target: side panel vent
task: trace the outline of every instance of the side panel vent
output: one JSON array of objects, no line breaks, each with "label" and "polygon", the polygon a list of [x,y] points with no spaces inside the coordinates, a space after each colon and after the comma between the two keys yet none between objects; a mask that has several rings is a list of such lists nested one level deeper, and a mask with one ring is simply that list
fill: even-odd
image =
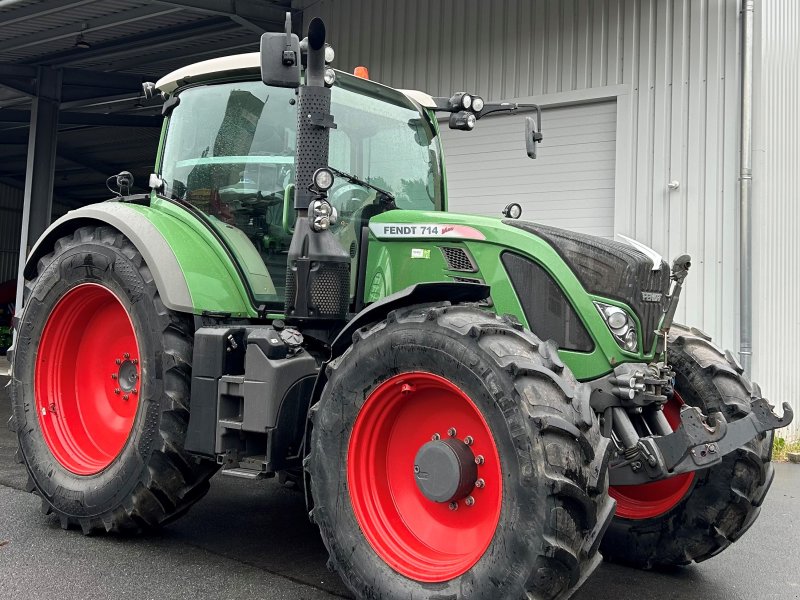
[{"label": "side panel vent", "polygon": [[449,270],[454,271],[476,273],[478,269],[474,261],[467,251],[462,248],[456,247],[440,247],[443,254]]}]

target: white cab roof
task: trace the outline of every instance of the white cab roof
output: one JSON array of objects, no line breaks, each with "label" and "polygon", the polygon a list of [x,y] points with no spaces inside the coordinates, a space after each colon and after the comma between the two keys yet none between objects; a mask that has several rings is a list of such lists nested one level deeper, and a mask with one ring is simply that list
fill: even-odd
[{"label": "white cab roof", "polygon": [[[170,94],[179,87],[201,80],[208,79],[213,75],[222,77],[239,73],[260,73],[260,56],[259,52],[254,52],[212,59],[192,64],[176,70],[159,79],[156,83],[156,88],[165,93]],[[423,92],[415,90],[397,90],[407,97],[425,108],[435,108],[435,104],[431,96]]]}]

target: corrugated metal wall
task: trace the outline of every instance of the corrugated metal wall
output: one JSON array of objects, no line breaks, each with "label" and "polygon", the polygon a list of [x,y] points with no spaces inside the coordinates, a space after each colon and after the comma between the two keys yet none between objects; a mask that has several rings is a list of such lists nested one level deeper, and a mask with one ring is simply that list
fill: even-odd
[{"label": "corrugated metal wall", "polygon": [[22,217],[21,208],[23,200],[23,191],[0,183],[0,283],[16,277],[19,257],[19,240]]},{"label": "corrugated metal wall", "polygon": [[756,70],[755,91],[753,210],[754,290],[754,340],[753,373],[772,402],[791,401],[797,416],[789,430],[778,434],[796,438],[800,436],[800,394],[797,387],[797,337],[800,330],[800,312],[798,306],[800,275],[800,184],[800,115],[797,108],[800,95],[800,4],[795,0],[764,0],[759,4],[761,41],[757,44],[761,68]]},{"label": "corrugated metal wall", "polygon": [[[728,348],[737,348],[737,183],[739,76],[739,0],[472,0],[308,0],[295,5],[306,8],[304,17],[323,16],[337,54],[336,67],[348,70],[361,63],[369,66],[371,77],[397,87],[419,88],[441,96],[465,89],[499,100],[533,97],[543,103],[616,95],[618,111],[615,231],[638,239],[670,257],[687,252],[694,256],[693,267],[678,318],[706,330]],[[679,189],[671,192],[666,185],[673,180],[679,181]]]}]

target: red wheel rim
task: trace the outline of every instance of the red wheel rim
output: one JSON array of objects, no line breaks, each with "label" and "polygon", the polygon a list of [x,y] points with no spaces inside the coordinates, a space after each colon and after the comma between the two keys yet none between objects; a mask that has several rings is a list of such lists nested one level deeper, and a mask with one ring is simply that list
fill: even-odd
[{"label": "red wheel rim", "polygon": [[[430,373],[414,372],[391,377],[369,395],[356,420],[349,444],[347,472],[350,497],[356,518],[367,540],[378,555],[398,573],[420,582],[441,582],[455,578],[470,569],[482,556],[491,542],[499,520],[502,497],[502,481],[499,454],[490,430],[480,411],[466,394],[448,380]],[[451,428],[455,430],[455,438],[472,442],[469,448],[478,462],[478,477],[484,487],[473,487],[467,498],[457,501],[455,511],[449,503],[432,502],[420,491],[415,480],[414,465],[417,451],[437,434],[446,439]]]},{"label": "red wheel rim", "polygon": [[65,468],[78,475],[93,475],[108,467],[120,453],[130,435],[138,406],[140,359],[138,343],[130,317],[118,297],[108,289],[98,284],[89,283],[76,286],[60,299],[49,316],[40,341],[35,366],[34,389],[38,419],[45,442],[56,460]]},{"label": "red wheel rim", "polygon": [[[659,481],[645,484],[629,486],[612,486],[608,489],[610,494],[617,502],[616,516],[633,520],[641,520],[656,517],[666,513],[682,501],[693,484],[695,476],[694,471]],[[664,406],[664,414],[674,431],[680,424],[680,411],[684,403],[679,394],[675,392],[672,399]]]}]

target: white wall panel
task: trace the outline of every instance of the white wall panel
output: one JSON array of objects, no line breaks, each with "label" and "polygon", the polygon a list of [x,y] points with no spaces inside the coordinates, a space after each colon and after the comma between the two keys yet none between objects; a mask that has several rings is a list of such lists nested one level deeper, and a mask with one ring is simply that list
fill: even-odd
[{"label": "white wall panel", "polygon": [[797,108],[800,95],[800,4],[795,0],[764,0],[760,4],[761,33],[759,47],[761,69],[756,73],[756,117],[754,128],[753,231],[754,339],[753,374],[770,400],[777,405],[789,400],[798,416],[788,430],[778,434],[796,438],[800,436],[800,396],[797,385],[797,340],[800,329],[800,312],[798,308],[800,293],[800,151],[797,146],[800,135],[800,115]]}]

